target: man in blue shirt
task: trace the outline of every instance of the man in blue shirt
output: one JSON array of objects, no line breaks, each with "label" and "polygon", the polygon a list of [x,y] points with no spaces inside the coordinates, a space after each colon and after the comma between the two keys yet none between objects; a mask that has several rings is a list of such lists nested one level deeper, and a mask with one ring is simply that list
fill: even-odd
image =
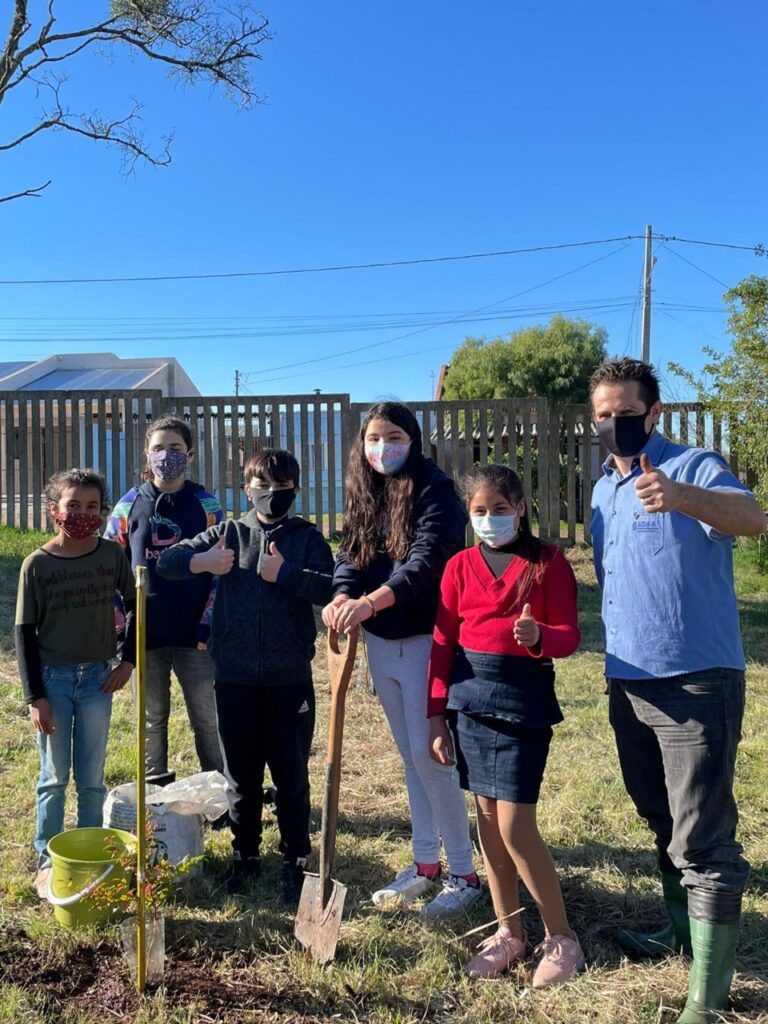
[{"label": "man in blue shirt", "polygon": [[749,869],[735,836],[738,815],[733,794],[734,768],[744,706],[744,660],[733,580],[731,541],[735,535],[756,535],[766,530],[766,516],[718,453],[672,443],[657,431],[662,410],[657,379],[651,365],[627,358],[606,361],[589,381],[593,415],[600,438],[611,453],[593,493],[592,527],[596,573],[603,593],[602,608],[610,714],[625,785],[637,809],[654,832],[670,926],[651,936],[623,930],[618,941],[635,954],[683,948],[693,953],[688,1000],[677,1024],[703,1024],[716,1018],[715,1010],[725,1007],[733,971],[742,895]]}]

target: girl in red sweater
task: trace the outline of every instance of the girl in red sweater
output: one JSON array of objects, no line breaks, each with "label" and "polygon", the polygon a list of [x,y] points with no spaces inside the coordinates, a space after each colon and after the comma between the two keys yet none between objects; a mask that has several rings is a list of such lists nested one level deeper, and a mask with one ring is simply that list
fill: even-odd
[{"label": "girl in red sweater", "polygon": [[520,877],[538,906],[546,929],[545,939],[534,951],[540,958],[532,983],[535,989],[567,981],[584,967],[584,956],[576,936],[570,928],[554,863],[536,825],[536,807],[554,724],[563,719],[555,693],[552,658],[569,656],[578,647],[576,584],[573,572],[559,549],[541,542],[532,534],[521,483],[516,474],[505,466],[475,466],[464,483],[472,526],[481,543],[454,556],[446,565],[434,633],[430,666],[428,711],[431,755],[439,764],[457,764],[462,787],[475,795],[479,832],[488,880],[499,927],[465,969],[471,978],[495,977],[526,955],[527,937],[519,913],[518,885]]}]

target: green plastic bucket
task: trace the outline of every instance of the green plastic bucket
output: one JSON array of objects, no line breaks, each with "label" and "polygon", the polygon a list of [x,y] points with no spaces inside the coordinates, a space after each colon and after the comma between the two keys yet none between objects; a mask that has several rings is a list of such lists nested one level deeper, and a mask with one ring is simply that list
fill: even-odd
[{"label": "green plastic bucket", "polygon": [[115,828],[93,828],[75,829],[58,834],[49,841],[48,846],[52,869],[49,877],[47,898],[53,907],[56,919],[63,927],[71,929],[108,922],[116,908],[95,903],[89,896],[103,883],[113,884],[123,878],[127,883],[131,873],[117,867],[113,859],[115,847],[135,849],[137,840],[131,833]]}]

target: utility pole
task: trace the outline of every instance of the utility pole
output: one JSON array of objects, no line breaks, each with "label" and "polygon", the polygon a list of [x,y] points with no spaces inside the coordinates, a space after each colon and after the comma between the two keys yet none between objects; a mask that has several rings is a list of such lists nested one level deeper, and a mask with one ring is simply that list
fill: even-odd
[{"label": "utility pole", "polygon": [[235,396],[239,398],[240,388],[240,372],[237,370],[235,370],[234,380],[234,384]]},{"label": "utility pole", "polygon": [[645,252],[643,282],[642,340],[641,347],[641,358],[643,362],[650,363],[651,304],[651,277],[654,260],[651,255],[652,229],[649,224],[646,228],[645,243]]}]

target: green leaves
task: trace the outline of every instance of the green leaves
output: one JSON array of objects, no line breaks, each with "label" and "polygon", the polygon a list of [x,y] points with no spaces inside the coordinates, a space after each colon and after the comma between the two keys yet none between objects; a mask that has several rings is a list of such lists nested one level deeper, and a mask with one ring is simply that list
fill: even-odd
[{"label": "green leaves", "polygon": [[699,379],[675,364],[669,364],[696,391],[697,396],[710,410],[726,419],[729,450],[738,456],[740,466],[747,471],[750,484],[761,504],[768,505],[768,365],[768,278],[751,275],[727,292],[724,297],[731,310],[728,326],[733,339],[730,352],[723,353],[705,349],[708,360]]},{"label": "green leaves", "polygon": [[558,314],[546,325],[535,325],[489,341],[468,337],[453,355],[445,382],[445,399],[467,399],[521,397],[545,397],[557,403],[582,403],[588,400],[588,380],[594,368],[605,359],[607,334],[605,329],[582,320],[572,320]]}]

